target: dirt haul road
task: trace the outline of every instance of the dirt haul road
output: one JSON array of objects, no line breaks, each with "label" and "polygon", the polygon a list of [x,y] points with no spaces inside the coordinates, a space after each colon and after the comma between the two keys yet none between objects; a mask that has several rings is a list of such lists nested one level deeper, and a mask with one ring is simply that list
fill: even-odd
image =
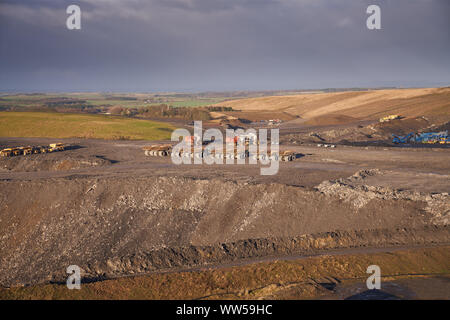
[{"label": "dirt haul road", "polygon": [[[66,267],[73,264],[81,266],[87,278],[100,279],[177,268],[224,264],[242,260],[269,256],[298,255],[354,247],[384,247],[441,244],[450,242],[448,223],[450,208],[449,149],[415,149],[342,147],[326,149],[313,146],[289,147],[303,155],[292,162],[280,164],[279,174],[272,176],[260,176],[259,165],[173,165],[169,158],[144,157],[141,147],[149,143],[138,141],[109,141],[68,139],[63,142],[80,146],[64,152],[0,159],[0,286],[11,286],[64,280]],[[54,142],[46,139],[1,139],[0,146],[41,145]]]}]

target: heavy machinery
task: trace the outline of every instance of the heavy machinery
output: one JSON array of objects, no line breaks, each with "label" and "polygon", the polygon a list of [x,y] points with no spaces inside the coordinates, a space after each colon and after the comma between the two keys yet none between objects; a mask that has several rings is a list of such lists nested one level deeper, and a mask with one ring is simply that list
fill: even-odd
[{"label": "heavy machinery", "polygon": [[29,155],[34,153],[33,151],[34,148],[30,146],[26,147],[24,147],[23,151],[23,155]]},{"label": "heavy machinery", "polygon": [[147,156],[168,156],[171,154],[172,146],[173,145],[167,144],[163,145],[158,145],[146,146],[142,148],[144,150],[144,154]]},{"label": "heavy machinery", "polygon": [[49,145],[49,152],[51,152],[64,151],[65,150],[65,146],[61,143],[54,143]]},{"label": "heavy machinery", "polygon": [[45,146],[38,146],[36,147],[37,153],[46,153],[50,152],[49,149],[49,147]]},{"label": "heavy machinery", "polygon": [[287,150],[280,153],[281,160],[284,161],[293,161],[295,158],[296,160],[297,154],[293,151]]},{"label": "heavy machinery", "polygon": [[24,147],[16,147],[18,148],[13,148],[13,152],[12,150],[14,156],[24,155],[23,154]]},{"label": "heavy machinery", "polygon": [[397,136],[393,134],[393,143],[397,144],[414,143],[438,144],[444,144],[449,143],[450,139],[448,135],[448,131],[444,131],[440,132],[421,133],[417,134],[412,132],[405,136]]},{"label": "heavy machinery", "polygon": [[67,148],[66,147],[65,145],[61,143],[54,143],[47,146],[34,146],[20,147],[16,147],[6,148],[2,150],[0,150],[0,156],[3,157],[7,157],[23,155],[27,155],[52,152],[63,151]]},{"label": "heavy machinery", "polygon": [[[201,158],[212,155],[215,159],[244,159],[249,157],[250,153],[248,149],[241,153],[237,151],[236,147],[233,152],[229,153],[226,152],[226,147],[224,146],[223,150],[217,151],[213,149],[211,151],[204,146],[202,146],[201,150],[197,150],[191,145],[191,150],[180,153],[179,157],[192,158]],[[293,161],[296,157],[296,152],[287,150],[280,153],[275,154],[272,156],[270,150],[266,153],[262,154],[257,153],[252,155],[252,158],[256,160],[261,159],[269,158],[269,159],[285,161]],[[155,156],[164,157],[172,155],[172,145],[168,144],[162,145],[156,145],[146,146],[142,148],[146,156]],[[248,144],[245,145],[248,147]]]},{"label": "heavy machinery", "polygon": [[25,153],[24,152],[25,148],[23,147],[13,147],[11,148],[7,148],[0,151],[0,156],[4,157],[8,157],[21,155]]},{"label": "heavy machinery", "polygon": [[398,119],[402,118],[401,117],[400,115],[389,115],[384,117],[383,117],[379,119],[379,122],[386,122]]},{"label": "heavy machinery", "polygon": [[415,135],[414,142],[419,143],[427,143],[431,144],[442,143],[441,141],[448,141],[448,131],[443,131],[441,132],[422,133]]},{"label": "heavy machinery", "polygon": [[12,148],[5,148],[7,149],[0,150],[0,156],[3,157],[9,157],[13,156]]},{"label": "heavy machinery", "polygon": [[446,136],[448,137],[440,137],[439,143],[442,144],[450,144],[450,136]]},{"label": "heavy machinery", "polygon": [[405,136],[399,136],[392,134],[393,138],[393,143],[396,144],[404,144],[409,143],[412,138],[414,137],[414,133],[412,132]]},{"label": "heavy machinery", "polygon": [[273,154],[269,151],[266,153],[260,154],[256,154],[252,155],[252,158],[256,160],[266,160],[266,159],[278,161],[279,160],[287,162],[292,161],[296,158],[296,153],[293,151],[287,150],[285,151],[280,152],[282,153],[277,153]]}]

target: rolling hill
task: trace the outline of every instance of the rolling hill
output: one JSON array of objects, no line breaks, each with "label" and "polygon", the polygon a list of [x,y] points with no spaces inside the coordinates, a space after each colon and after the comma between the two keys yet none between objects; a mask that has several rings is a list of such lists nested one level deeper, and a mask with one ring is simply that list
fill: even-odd
[{"label": "rolling hill", "polygon": [[363,120],[374,120],[390,114],[398,114],[407,118],[413,118],[421,116],[426,116],[445,121],[450,119],[450,87],[442,88],[398,89],[380,90],[358,91],[293,95],[287,96],[277,96],[243,99],[221,102],[220,105],[247,112],[256,111],[284,112],[307,120],[314,119],[317,123],[330,121],[351,122],[355,119]]}]

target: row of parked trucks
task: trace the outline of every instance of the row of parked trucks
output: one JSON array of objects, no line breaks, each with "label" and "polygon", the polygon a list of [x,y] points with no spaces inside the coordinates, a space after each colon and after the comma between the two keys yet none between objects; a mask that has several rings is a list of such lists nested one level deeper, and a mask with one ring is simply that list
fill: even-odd
[{"label": "row of parked trucks", "polygon": [[10,157],[14,156],[27,155],[43,153],[49,153],[53,152],[64,151],[66,147],[64,144],[60,143],[54,143],[47,146],[37,146],[17,147],[7,148],[0,150],[0,156],[3,157]]},{"label": "row of parked trucks", "polygon": [[[244,159],[250,157],[255,160],[262,160],[269,159],[285,161],[293,161],[296,157],[296,153],[292,151],[284,151],[276,153],[272,155],[270,150],[266,150],[268,152],[251,154],[248,149],[250,145],[258,146],[257,140],[249,139],[245,141],[246,150],[242,153],[239,153],[236,147],[238,143],[238,137],[233,138],[231,141],[226,140],[227,143],[232,143],[235,147],[233,153],[226,153],[226,146],[222,152],[219,151],[206,149],[206,146],[213,141],[202,142],[201,150],[196,150],[193,145],[194,145],[195,137],[189,136],[185,137],[185,141],[191,143],[191,150],[180,152],[179,157],[196,158],[201,158],[209,156],[212,156],[217,159]],[[142,148],[146,156],[157,156],[162,157],[171,156],[173,148],[172,144],[154,144],[156,145],[146,146]]]}]

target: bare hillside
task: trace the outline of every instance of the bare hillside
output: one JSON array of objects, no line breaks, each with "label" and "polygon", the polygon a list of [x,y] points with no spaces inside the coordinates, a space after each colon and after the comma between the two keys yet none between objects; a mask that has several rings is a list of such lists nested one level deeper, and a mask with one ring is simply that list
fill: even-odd
[{"label": "bare hillside", "polygon": [[374,120],[389,114],[399,114],[405,117],[412,118],[422,116],[441,118],[450,118],[450,88],[422,88],[420,89],[402,89],[380,90],[346,92],[306,94],[287,96],[278,96],[244,99],[223,102],[219,105],[232,107],[237,110],[248,111],[282,111],[306,119],[315,119],[327,122],[328,117],[334,119],[337,115],[351,119],[361,119]]}]

